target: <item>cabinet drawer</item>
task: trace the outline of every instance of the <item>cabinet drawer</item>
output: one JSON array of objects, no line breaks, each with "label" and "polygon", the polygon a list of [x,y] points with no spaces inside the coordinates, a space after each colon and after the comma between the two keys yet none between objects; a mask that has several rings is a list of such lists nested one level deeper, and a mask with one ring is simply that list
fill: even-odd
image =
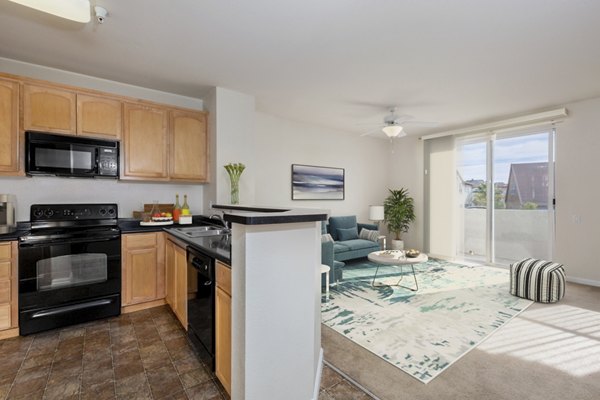
[{"label": "cabinet drawer", "polygon": [[217,262],[216,269],[216,285],[230,295],[231,295],[231,269],[221,262]]},{"label": "cabinet drawer", "polygon": [[145,234],[137,233],[135,234],[129,234],[125,235],[126,245],[127,249],[140,248],[155,247],[157,244],[157,233],[151,233]]},{"label": "cabinet drawer", "polygon": [[9,261],[12,257],[11,248],[11,243],[9,242],[3,242],[5,243],[0,243],[0,260],[4,260],[8,259]]},{"label": "cabinet drawer", "polygon": [[11,308],[10,304],[0,304],[0,330],[10,328],[12,324],[11,317]]},{"label": "cabinet drawer", "polygon": [[10,279],[11,275],[11,262],[9,261],[0,261],[0,280]]},{"label": "cabinet drawer", "polygon": [[9,280],[4,280],[0,281],[0,304],[5,303],[10,303],[11,299],[11,281]]}]

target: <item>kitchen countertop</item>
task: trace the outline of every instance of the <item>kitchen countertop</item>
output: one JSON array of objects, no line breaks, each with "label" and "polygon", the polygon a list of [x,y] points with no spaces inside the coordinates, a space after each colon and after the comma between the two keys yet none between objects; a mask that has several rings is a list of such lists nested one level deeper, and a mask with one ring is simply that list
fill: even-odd
[{"label": "kitchen countertop", "polygon": [[279,224],[318,221],[323,221],[327,219],[327,212],[323,210],[303,208],[267,207],[246,206],[232,205],[213,205],[212,208],[224,211],[224,220],[229,222],[250,225]]},{"label": "kitchen countertop", "polygon": [[28,222],[17,222],[17,230],[15,231],[10,233],[0,234],[0,242],[3,241],[11,241],[18,240],[20,236],[22,236],[28,234],[32,225]]},{"label": "kitchen countertop", "polygon": [[181,241],[194,248],[231,266],[230,245],[230,235],[221,235],[207,236],[196,238],[190,238],[178,232],[175,228],[181,228],[197,226],[216,225],[214,220],[201,216],[193,216],[192,224],[178,225],[180,224],[151,226],[140,226],[140,221],[132,218],[120,218],[118,223],[122,234],[164,231],[176,237]]}]

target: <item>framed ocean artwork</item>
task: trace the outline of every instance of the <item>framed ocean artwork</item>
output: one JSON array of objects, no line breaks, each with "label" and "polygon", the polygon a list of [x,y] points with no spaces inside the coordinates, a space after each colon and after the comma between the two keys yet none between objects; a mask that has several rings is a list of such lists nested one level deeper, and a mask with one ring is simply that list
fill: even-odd
[{"label": "framed ocean artwork", "polygon": [[345,170],[342,168],[338,168],[315,166],[296,164],[292,164],[292,177],[291,181],[292,185],[292,200],[344,200],[345,194]]}]

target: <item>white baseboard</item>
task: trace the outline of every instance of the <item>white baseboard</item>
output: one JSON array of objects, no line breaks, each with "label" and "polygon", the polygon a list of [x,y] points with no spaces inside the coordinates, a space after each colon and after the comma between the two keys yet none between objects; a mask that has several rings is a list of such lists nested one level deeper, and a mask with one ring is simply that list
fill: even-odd
[{"label": "white baseboard", "polygon": [[566,281],[586,285],[600,287],[600,281],[592,280],[584,278],[572,277],[567,276]]},{"label": "white baseboard", "polygon": [[313,393],[313,400],[318,400],[319,396],[321,380],[322,376],[323,364],[324,361],[323,356],[323,349],[322,347],[320,348],[318,366],[316,373],[314,386]]}]

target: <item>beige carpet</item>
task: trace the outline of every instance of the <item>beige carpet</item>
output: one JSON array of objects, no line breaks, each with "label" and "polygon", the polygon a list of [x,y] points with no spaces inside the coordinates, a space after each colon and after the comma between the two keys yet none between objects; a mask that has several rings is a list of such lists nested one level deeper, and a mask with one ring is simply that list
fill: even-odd
[{"label": "beige carpet", "polygon": [[534,304],[475,349],[454,364],[433,381],[425,385],[326,326],[322,324],[322,343],[326,360],[382,400],[467,399],[504,399],[551,400],[555,399],[594,400],[600,399],[600,288],[574,284],[568,284],[565,297],[559,303],[550,305]]}]

